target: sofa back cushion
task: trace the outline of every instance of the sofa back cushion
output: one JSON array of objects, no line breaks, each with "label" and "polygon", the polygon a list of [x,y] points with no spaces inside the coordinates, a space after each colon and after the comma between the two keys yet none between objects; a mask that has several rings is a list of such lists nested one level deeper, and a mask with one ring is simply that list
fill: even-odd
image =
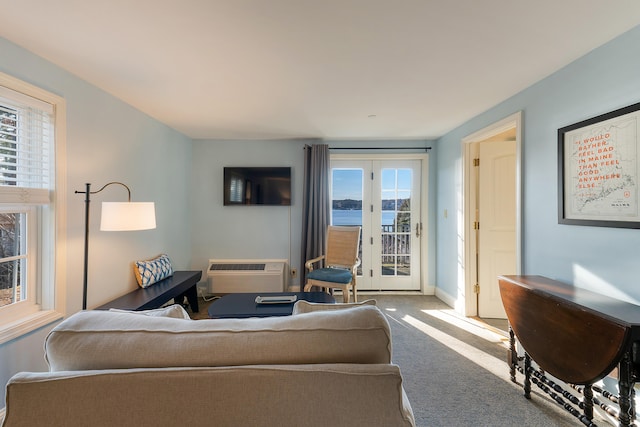
[{"label": "sofa back cushion", "polygon": [[127,313],[100,311],[85,311],[77,313],[60,323],[50,332],[45,341],[45,355],[51,371],[69,370],[217,366],[235,366],[261,364],[382,363],[391,363],[391,339],[389,325],[381,311],[374,306],[362,306],[342,310],[313,312],[294,316],[240,319],[185,320],[181,319],[143,316]]}]

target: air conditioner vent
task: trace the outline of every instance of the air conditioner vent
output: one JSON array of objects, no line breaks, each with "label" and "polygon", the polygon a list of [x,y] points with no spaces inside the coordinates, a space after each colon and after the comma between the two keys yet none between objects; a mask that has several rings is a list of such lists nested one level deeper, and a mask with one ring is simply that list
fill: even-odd
[{"label": "air conditioner vent", "polygon": [[242,260],[214,259],[210,259],[207,270],[208,284],[208,292],[211,294],[217,294],[251,292],[283,292],[285,287],[285,275],[287,260],[280,260],[246,259]]},{"label": "air conditioner vent", "polygon": [[236,264],[232,263],[215,263],[211,264],[209,270],[214,271],[229,271],[240,270],[244,271],[257,270],[262,271],[266,268],[264,263],[253,263],[249,264],[245,263],[241,264],[240,263]]}]

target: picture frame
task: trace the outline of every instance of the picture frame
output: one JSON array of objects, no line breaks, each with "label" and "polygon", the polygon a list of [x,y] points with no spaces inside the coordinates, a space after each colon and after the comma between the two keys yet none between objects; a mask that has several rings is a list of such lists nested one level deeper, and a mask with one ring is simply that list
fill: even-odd
[{"label": "picture frame", "polygon": [[558,224],[627,228],[640,228],[640,166],[638,161],[640,126],[640,102],[620,109],[569,125],[558,129]]}]

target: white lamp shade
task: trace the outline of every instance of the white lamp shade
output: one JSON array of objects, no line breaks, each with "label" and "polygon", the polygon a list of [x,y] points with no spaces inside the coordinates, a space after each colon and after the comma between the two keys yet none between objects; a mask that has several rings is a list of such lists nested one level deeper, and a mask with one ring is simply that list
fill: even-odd
[{"label": "white lamp shade", "polygon": [[102,209],[100,230],[105,231],[128,231],[154,229],[156,228],[155,210],[155,206],[153,202],[102,202]]}]

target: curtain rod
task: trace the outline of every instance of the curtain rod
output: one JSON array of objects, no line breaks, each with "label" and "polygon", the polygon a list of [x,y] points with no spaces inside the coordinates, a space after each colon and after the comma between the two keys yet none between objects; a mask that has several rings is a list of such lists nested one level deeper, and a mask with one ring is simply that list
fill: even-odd
[{"label": "curtain rod", "polygon": [[431,147],[329,147],[330,150],[423,150],[427,151],[431,149]]},{"label": "curtain rod", "polygon": [[[433,147],[329,147],[330,150],[421,150],[428,151]],[[304,150],[311,146],[305,144]]]}]

